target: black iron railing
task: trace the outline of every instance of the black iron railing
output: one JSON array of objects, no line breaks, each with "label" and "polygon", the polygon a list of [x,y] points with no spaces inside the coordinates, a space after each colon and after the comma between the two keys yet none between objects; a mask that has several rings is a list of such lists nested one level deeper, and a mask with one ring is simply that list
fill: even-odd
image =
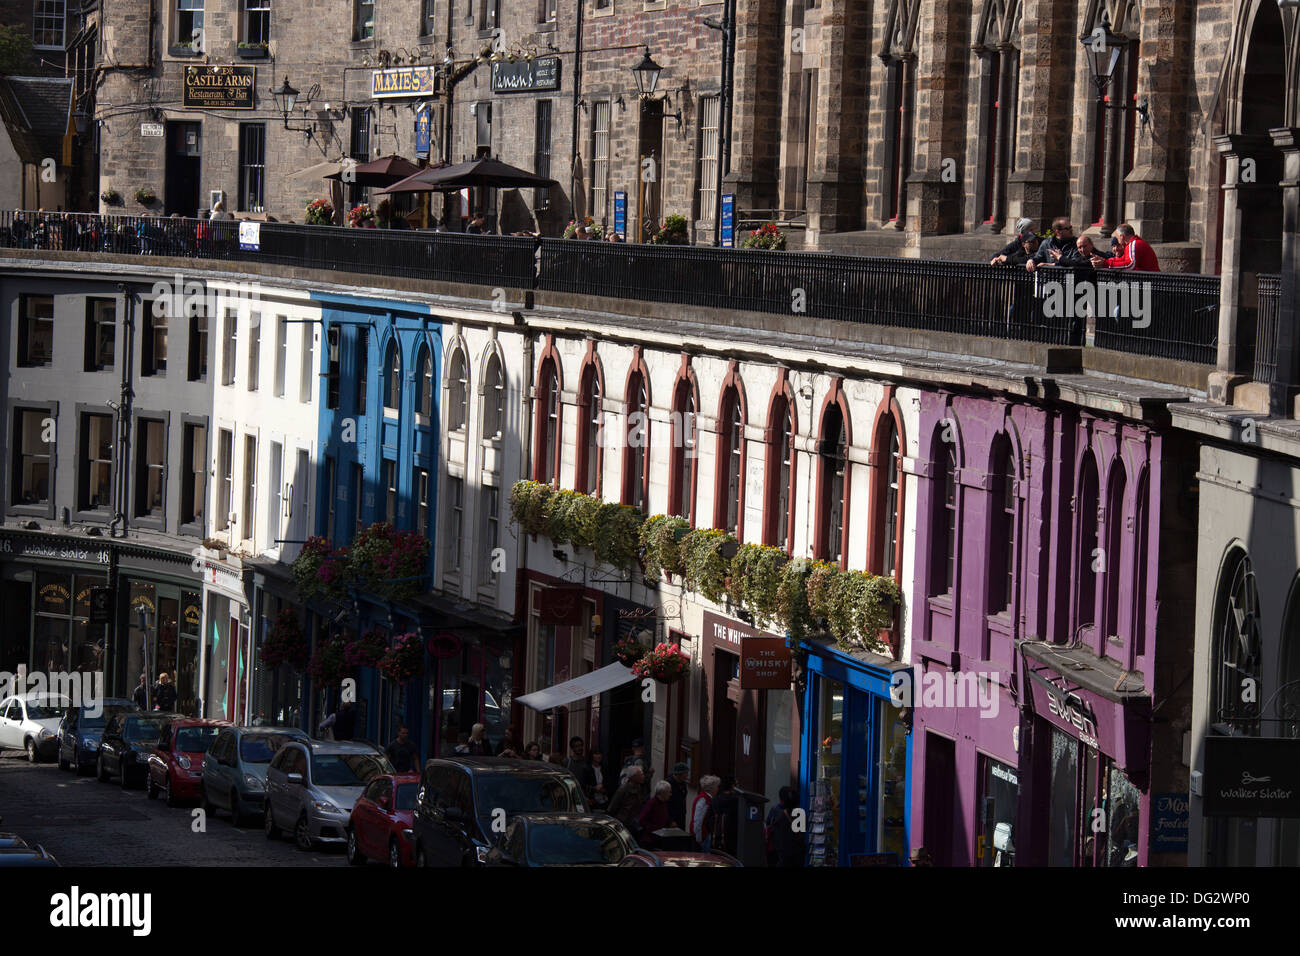
[{"label": "black iron railing", "polygon": [[1052,344],[1083,344],[1086,326],[1095,326],[1095,345],[1129,353],[1213,365],[1216,355],[1219,279],[1215,276],[1150,273],[1097,273],[1049,268],[1033,273],[981,263],[634,244],[260,223],[255,249],[240,241],[238,222],[172,218],[0,211],[0,247],[234,260],[307,268],[647,301]]},{"label": "black iron railing", "polygon": [[1254,370],[1253,379],[1258,382],[1273,383],[1277,381],[1277,357],[1281,295],[1280,274],[1260,274],[1258,278],[1258,307]]}]

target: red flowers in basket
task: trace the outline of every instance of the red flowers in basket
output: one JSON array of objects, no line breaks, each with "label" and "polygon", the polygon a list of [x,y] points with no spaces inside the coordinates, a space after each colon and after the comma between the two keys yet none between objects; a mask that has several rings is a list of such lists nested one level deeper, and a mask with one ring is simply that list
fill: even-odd
[{"label": "red flowers in basket", "polygon": [[690,657],[682,652],[679,645],[663,642],[647,653],[633,666],[633,672],[640,678],[650,677],[662,683],[669,684],[679,679],[689,671]]},{"label": "red flowers in basket", "polygon": [[613,647],[613,652],[619,662],[628,667],[634,667],[642,658],[646,654],[645,649],[635,638],[627,637],[615,643]]},{"label": "red flowers in basket", "polygon": [[424,648],[418,633],[409,632],[398,636],[378,664],[379,671],[386,677],[399,683],[404,683],[419,675],[423,671],[424,655]]},{"label": "red flowers in basket", "polygon": [[376,666],[389,649],[388,641],[385,635],[377,629],[371,629],[364,632],[356,639],[345,644],[343,654],[345,665],[350,668]]}]

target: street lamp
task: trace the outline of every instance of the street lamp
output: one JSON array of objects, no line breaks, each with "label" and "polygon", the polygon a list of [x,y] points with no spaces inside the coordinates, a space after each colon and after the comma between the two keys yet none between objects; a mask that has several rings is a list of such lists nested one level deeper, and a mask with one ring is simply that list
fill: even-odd
[{"label": "street lamp", "polygon": [[[280,88],[271,90],[278,109],[281,113],[285,130],[304,132],[308,140],[312,139],[316,126],[315,122],[311,122],[305,126],[290,126],[289,117],[298,102],[300,91],[291,86],[286,75]],[[318,91],[318,87],[313,87],[304,101],[304,110],[306,102],[310,102],[313,95]]]},{"label": "street lamp", "polygon": [[644,100],[655,93],[662,68],[651,57],[647,45],[642,61],[633,70],[638,86],[639,93]]},{"label": "street lamp", "polygon": [[1124,102],[1110,103],[1106,102],[1106,92],[1112,80],[1122,49],[1128,43],[1125,38],[1113,33],[1107,12],[1103,11],[1101,24],[1090,33],[1079,37],[1085,49],[1085,58],[1097,90],[1098,102],[1108,109],[1135,110],[1142,118],[1143,126],[1148,122],[1148,104],[1145,98],[1135,105]]},{"label": "street lamp", "polygon": [[142,633],[143,672],[145,677],[145,688],[146,702],[144,710],[148,711],[152,709],[152,688],[150,671],[149,636],[152,623],[152,613],[146,605],[142,603],[137,606],[140,629]]}]

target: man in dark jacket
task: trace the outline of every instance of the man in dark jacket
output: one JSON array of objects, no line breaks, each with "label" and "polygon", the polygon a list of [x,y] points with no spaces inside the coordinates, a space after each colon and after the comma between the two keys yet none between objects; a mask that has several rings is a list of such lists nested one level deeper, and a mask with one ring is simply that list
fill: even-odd
[{"label": "man in dark jacket", "polygon": [[685,829],[688,790],[689,766],[683,762],[679,762],[673,766],[669,781],[672,788],[672,795],[669,801],[669,814],[671,818],[679,828]]},{"label": "man in dark jacket", "polygon": [[565,762],[565,766],[578,780],[587,799],[591,799],[596,785],[594,773],[586,758],[585,751],[585,743],[580,736],[573,736],[570,741],[570,755]]},{"label": "man in dark jacket", "polygon": [[778,805],[769,813],[768,824],[770,828],[773,848],[774,865],[783,868],[801,868],[805,866],[806,844],[806,835],[801,832],[796,832],[793,827],[793,815],[797,807],[797,795],[792,787],[782,787],[779,793],[780,797]]},{"label": "man in dark jacket", "polygon": [[1066,265],[1083,264],[1078,252],[1072,227],[1067,218],[1059,216],[1053,223],[1051,237],[1043,240],[1034,256],[1026,264],[1026,270],[1032,273],[1039,267],[1047,265]]},{"label": "man in dark jacket", "polygon": [[348,701],[343,703],[335,716],[333,727],[333,736],[335,741],[350,741],[353,737],[355,730],[355,712],[352,702]]},{"label": "man in dark jacket", "polygon": [[145,674],[141,674],[139,682],[133,693],[132,697],[133,701],[139,709],[144,710],[148,709],[149,699],[149,688],[147,682],[147,678]]},{"label": "man in dark jacket", "polygon": [[728,775],[723,777],[718,795],[711,802],[708,812],[710,819],[706,819],[706,824],[712,835],[712,848],[734,855],[738,845],[738,818],[740,811],[739,796],[736,791],[734,776]]},{"label": "man in dark jacket", "polygon": [[639,827],[638,819],[641,810],[648,796],[644,771],[639,767],[634,767],[628,774],[626,780],[618,789],[610,803],[608,813],[621,821],[635,836]]}]

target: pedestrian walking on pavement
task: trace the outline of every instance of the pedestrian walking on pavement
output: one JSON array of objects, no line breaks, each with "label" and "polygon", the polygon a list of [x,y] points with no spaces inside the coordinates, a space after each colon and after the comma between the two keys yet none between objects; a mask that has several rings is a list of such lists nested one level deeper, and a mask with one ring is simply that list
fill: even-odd
[{"label": "pedestrian walking on pavement", "polygon": [[689,827],[696,850],[703,853],[708,851],[710,834],[706,816],[713,799],[717,795],[721,780],[716,775],[705,775],[700,780],[700,790],[693,802]]},{"label": "pedestrian walking on pavement", "polygon": [[470,755],[479,756],[492,756],[494,752],[492,746],[485,733],[486,729],[480,722],[473,725],[468,743]]},{"label": "pedestrian walking on pavement", "polygon": [[660,840],[655,835],[656,831],[672,827],[673,823],[669,815],[668,804],[672,791],[671,785],[664,779],[655,786],[654,796],[643,805],[638,818],[640,832],[636,837],[639,843],[652,849]]},{"label": "pedestrian walking on pavement", "polygon": [[411,772],[418,768],[418,748],[410,739],[408,726],[402,725],[395,740],[386,747],[385,753],[397,772],[402,773]]},{"label": "pedestrian walking on pavement", "polygon": [[158,683],[154,686],[154,709],[165,712],[173,712],[176,705],[177,697],[176,687],[172,684],[168,672],[161,672]]},{"label": "pedestrian walking on pavement", "polygon": [[140,676],[139,683],[135,689],[132,696],[133,701],[139,709],[144,710],[148,709],[149,701],[148,702],[149,689],[147,681],[147,675],[142,673]]},{"label": "pedestrian walking on pavement", "polygon": [[678,762],[673,766],[671,775],[668,780],[672,788],[672,797],[669,804],[670,814],[676,825],[682,829],[686,829],[686,814],[689,783],[689,766],[683,762]]},{"label": "pedestrian walking on pavement", "polygon": [[353,739],[355,728],[355,721],[356,715],[352,701],[345,701],[336,714],[333,726],[334,741],[349,741]]},{"label": "pedestrian walking on pavement", "polygon": [[640,828],[639,815],[646,801],[645,782],[644,772],[638,767],[633,767],[625,781],[614,794],[608,809],[608,813],[618,819],[637,837]]}]

